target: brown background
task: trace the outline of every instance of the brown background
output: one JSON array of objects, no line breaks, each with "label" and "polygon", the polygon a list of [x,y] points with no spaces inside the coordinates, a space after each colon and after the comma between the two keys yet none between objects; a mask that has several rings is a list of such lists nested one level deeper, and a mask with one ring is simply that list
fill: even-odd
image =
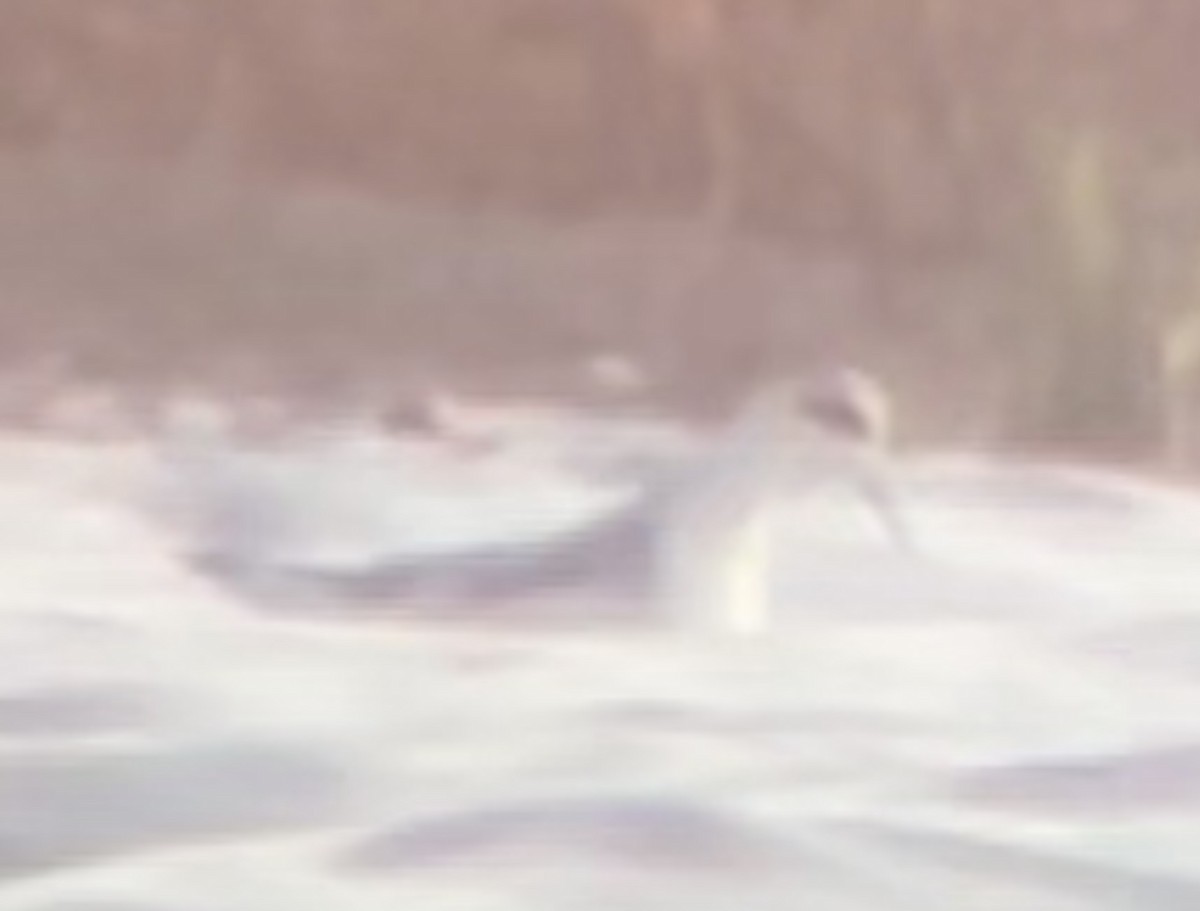
[{"label": "brown background", "polygon": [[1192,313],[1200,264],[1200,5],[1190,0],[179,0],[8,0],[0,5],[0,326],[12,364],[49,351],[69,352],[84,374],[147,383],[269,375],[299,387],[366,381],[389,390],[427,373],[499,388],[568,389],[577,360],[596,350],[622,350],[648,363],[664,395],[682,402],[723,396],[757,374],[841,357],[868,363],[895,381],[917,423],[933,432],[1119,450],[1161,444],[1165,410],[1181,420],[1193,400],[1189,369],[1163,384],[1159,350]]}]

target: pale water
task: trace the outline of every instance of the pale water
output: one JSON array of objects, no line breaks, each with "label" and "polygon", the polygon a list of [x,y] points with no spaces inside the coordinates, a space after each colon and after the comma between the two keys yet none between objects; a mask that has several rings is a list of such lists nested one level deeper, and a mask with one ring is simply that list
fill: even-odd
[{"label": "pale water", "polygon": [[[596,629],[298,617],[259,609],[190,570],[180,554],[196,530],[162,494],[155,450],[147,442],[65,443],[11,436],[0,443],[0,910],[10,911],[328,911],[332,909],[792,909],[884,911],[888,909],[1187,909],[1200,908],[1200,498],[1192,491],[1095,471],[954,457],[911,457],[895,471],[919,552],[898,553],[858,501],[832,490],[781,504],[786,529],[775,543],[771,634],[737,639],[680,636],[651,625]],[[375,441],[329,454],[259,458],[237,494],[265,498],[251,511],[274,521],[244,542],[343,564],[387,549],[437,550],[567,528],[630,494],[623,482],[591,482],[559,466],[513,461],[463,467],[429,447]]]}]

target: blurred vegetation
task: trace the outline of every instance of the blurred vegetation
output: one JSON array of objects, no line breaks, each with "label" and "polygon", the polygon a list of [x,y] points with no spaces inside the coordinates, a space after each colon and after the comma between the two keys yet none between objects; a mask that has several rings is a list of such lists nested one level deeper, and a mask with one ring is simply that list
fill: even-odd
[{"label": "blurred vegetation", "polygon": [[82,371],[153,383],[269,371],[307,389],[341,382],[390,388],[429,374],[498,387],[561,389],[579,360],[596,351],[622,351],[648,364],[667,399],[695,403],[730,395],[757,375],[828,359],[859,360],[893,379],[921,434],[1195,464],[1200,354],[1200,123],[1194,103],[1200,5],[1180,0],[1012,0],[983,4],[936,0],[439,0],[435,3],[308,0],[11,0],[0,8],[0,322],[13,361],[54,347],[78,354]]},{"label": "blurred vegetation", "polygon": [[1123,235],[1126,225],[1115,181],[1111,141],[1093,131],[1077,130],[1060,135],[1041,152],[1047,200],[1047,226],[1040,270],[1050,281],[1051,308],[1031,315],[1028,334],[1037,341],[1026,374],[1029,383],[1024,414],[1024,434],[1042,444],[1082,447],[1107,453],[1137,456],[1152,452],[1164,434],[1156,314],[1140,307],[1129,291],[1136,283],[1129,241]]}]

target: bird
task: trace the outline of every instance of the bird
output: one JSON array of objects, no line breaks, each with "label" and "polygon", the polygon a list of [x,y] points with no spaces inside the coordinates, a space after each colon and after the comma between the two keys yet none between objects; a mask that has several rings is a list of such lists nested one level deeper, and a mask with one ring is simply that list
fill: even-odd
[{"label": "bird", "polygon": [[801,378],[773,379],[751,394],[710,444],[686,455],[671,473],[658,472],[638,494],[563,532],[434,554],[395,553],[352,568],[320,566],[256,567],[236,554],[206,559],[199,569],[259,601],[292,606],[314,602],[339,612],[362,610],[411,615],[414,611],[485,620],[532,616],[567,621],[650,621],[687,631],[742,636],[760,635],[772,627],[770,577],[781,503],[800,486],[843,483],[864,497],[897,547],[909,549],[913,540],[887,475],[892,406],[882,384],[860,369],[841,368]]},{"label": "bird", "polygon": [[887,477],[887,451],[891,434],[891,404],[882,384],[860,369],[838,368],[796,380],[786,379],[769,382],[752,396],[712,449],[689,466],[668,501],[666,518],[659,527],[656,544],[658,600],[671,622],[678,628],[745,635],[763,634],[771,627],[769,585],[782,509],[800,485],[809,489],[829,483],[845,484],[864,498],[896,545],[908,551],[913,541]]}]

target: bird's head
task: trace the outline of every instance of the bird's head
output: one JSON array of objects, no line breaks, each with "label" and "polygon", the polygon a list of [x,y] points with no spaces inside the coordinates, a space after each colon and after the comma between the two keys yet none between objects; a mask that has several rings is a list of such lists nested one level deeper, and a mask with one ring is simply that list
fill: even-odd
[{"label": "bird's head", "polygon": [[889,397],[880,381],[857,369],[839,368],[796,379],[787,379],[770,383],[752,398],[743,419],[757,425],[784,429],[788,433],[797,428],[802,432],[815,433],[832,440],[881,450],[887,447],[891,434],[892,410]]}]

